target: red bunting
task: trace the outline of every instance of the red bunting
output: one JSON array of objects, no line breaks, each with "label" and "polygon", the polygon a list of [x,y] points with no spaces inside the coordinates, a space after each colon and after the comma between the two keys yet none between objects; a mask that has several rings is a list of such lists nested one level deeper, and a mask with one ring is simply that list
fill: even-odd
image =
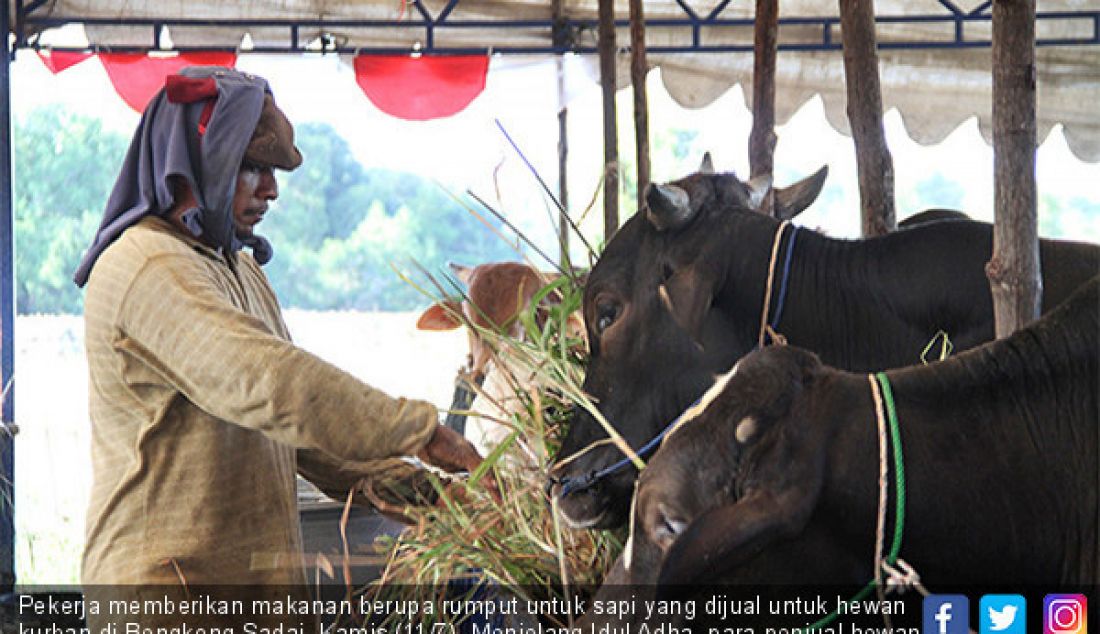
[{"label": "red bunting", "polygon": [[138,53],[100,53],[99,56],[116,91],[130,107],[141,113],[147,104],[165,84],[167,76],[177,73],[185,67],[194,65],[235,66],[236,54],[229,52],[185,52],[171,57],[152,57]]},{"label": "red bunting", "polygon": [[359,55],[354,61],[357,83],[374,105],[392,116],[410,120],[426,120],[450,116],[459,112],[484,90],[489,62],[488,55],[444,56],[391,56]]},{"label": "red bunting", "polygon": [[38,56],[44,64],[53,74],[57,74],[73,66],[90,57],[93,54],[86,52],[36,50]]}]

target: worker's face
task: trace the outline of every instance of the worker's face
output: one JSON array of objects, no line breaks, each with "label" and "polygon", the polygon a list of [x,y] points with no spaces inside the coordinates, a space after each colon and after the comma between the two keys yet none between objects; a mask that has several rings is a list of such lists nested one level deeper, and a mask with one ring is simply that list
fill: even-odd
[{"label": "worker's face", "polygon": [[268,202],[278,197],[278,186],[271,166],[261,166],[246,161],[241,167],[237,177],[236,189],[233,201],[233,216],[236,232],[239,237],[251,237],[255,225],[261,222],[268,208]]}]

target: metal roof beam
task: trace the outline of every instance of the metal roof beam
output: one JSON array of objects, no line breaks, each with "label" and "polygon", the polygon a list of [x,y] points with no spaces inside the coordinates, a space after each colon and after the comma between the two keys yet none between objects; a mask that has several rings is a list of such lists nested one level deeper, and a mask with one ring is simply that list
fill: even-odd
[{"label": "metal roof beam", "polygon": [[[596,47],[565,40],[545,45],[498,46],[490,43],[484,46],[435,46],[435,35],[441,31],[496,28],[505,30],[546,28],[549,42],[555,29],[571,32],[595,28],[595,21],[566,20],[556,25],[552,20],[439,20],[434,18],[416,2],[423,18],[397,22],[382,20],[244,20],[215,21],[196,19],[107,18],[40,18],[28,16],[26,24],[44,28],[55,28],[74,21],[97,25],[148,26],[154,29],[153,47],[133,46],[102,47],[117,52],[158,50],[160,26],[199,27],[203,26],[284,27],[288,29],[288,46],[256,47],[247,51],[253,53],[306,52],[297,35],[302,28],[315,29],[394,28],[427,30],[427,40],[418,51],[427,54],[478,54],[490,50],[503,54],[594,53]],[[952,38],[896,41],[879,40],[881,49],[937,49],[990,47],[992,42],[988,37],[971,39],[966,36],[965,25],[990,23],[990,15],[937,15],[878,16],[875,23],[886,25],[909,24],[954,24],[954,34]],[[656,18],[647,21],[647,27],[692,29],[692,43],[679,46],[648,46],[650,53],[714,53],[752,51],[752,44],[706,44],[701,37],[701,28],[752,27],[752,19],[695,18]],[[1037,46],[1073,46],[1100,45],[1100,10],[1037,13],[1036,22],[1080,20],[1088,22],[1090,33],[1079,37],[1037,38]],[[815,25],[821,28],[820,40],[779,44],[780,50],[795,51],[839,50],[839,44],[832,39],[831,31],[839,26],[839,19],[832,17],[780,18],[779,25]],[[333,45],[323,52],[378,54],[398,54],[411,52],[410,47]],[[180,51],[205,50],[235,50],[235,47],[175,47]],[[25,42],[21,48],[38,48],[37,42]],[[626,28],[630,23],[626,20],[616,20],[616,26]],[[77,50],[58,46],[56,50]]]}]

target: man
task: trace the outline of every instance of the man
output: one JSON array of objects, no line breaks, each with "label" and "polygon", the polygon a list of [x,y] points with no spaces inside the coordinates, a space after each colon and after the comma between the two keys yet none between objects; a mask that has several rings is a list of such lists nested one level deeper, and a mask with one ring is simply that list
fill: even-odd
[{"label": "man", "polygon": [[[265,79],[231,69],[202,67],[174,76],[147,107],[110,198],[102,224],[74,279],[86,288],[85,318],[92,426],[93,485],[87,520],[82,579],[88,596],[156,596],[165,588],[228,584],[253,587],[300,587],[305,584],[296,501],[295,471],[342,498],[359,478],[394,464],[378,460],[411,454],[447,470],[473,469],[480,461],[475,449],[450,430],[438,425],[436,408],[427,402],[393,399],[290,343],[276,298],[259,266],[272,258],[271,245],[253,231],[278,193],[273,169],[294,170],[301,162],[289,121],[275,105]],[[179,623],[180,615],[159,618],[142,613],[141,625]],[[124,622],[118,615],[88,615],[93,632],[110,620]]]}]

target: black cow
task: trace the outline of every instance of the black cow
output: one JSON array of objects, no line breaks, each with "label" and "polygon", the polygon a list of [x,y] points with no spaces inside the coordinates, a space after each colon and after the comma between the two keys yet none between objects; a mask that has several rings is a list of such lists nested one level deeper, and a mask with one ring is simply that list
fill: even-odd
[{"label": "black cow", "polygon": [[956,210],[937,208],[933,208],[919,212],[900,221],[898,224],[899,229],[915,226],[932,222],[953,221],[973,221],[967,214]]},{"label": "black cow", "polygon": [[[899,422],[907,498],[900,556],[917,569],[926,587],[955,585],[1056,587],[1100,582],[1098,540],[1098,456],[1100,433],[1100,280],[1097,276],[1052,313],[1013,335],[936,363],[887,371]],[[823,366],[815,354],[790,346],[772,346],[746,356],[707,393],[697,415],[673,431],[639,477],[631,533],[617,581],[667,590],[690,584],[867,583],[872,577],[878,486],[879,445],[875,409],[868,377]]]},{"label": "black cow", "polygon": [[[590,273],[583,300],[591,354],[583,389],[594,398],[602,414],[635,449],[652,438],[702,393],[714,377],[756,346],[764,301],[769,301],[769,315],[776,315],[781,281],[777,275],[770,300],[764,298],[773,240],[780,222],[753,211],[762,192],[729,174],[698,174],[647,191],[648,209],[624,223]],[[867,371],[913,364],[940,329],[948,334],[956,350],[967,349],[994,338],[992,302],[984,267],[991,255],[992,229],[986,222],[928,222],[878,238],[851,241],[832,239],[805,229],[799,230],[793,251],[785,303],[777,329],[793,344],[816,351],[825,363],[851,371]],[[572,485],[623,457],[613,445],[591,445],[607,435],[586,411],[577,411],[549,479],[566,518],[573,527],[611,527],[624,521],[636,472],[631,466],[563,496],[561,483]],[[1043,271],[1043,311],[1055,305],[1100,270],[1100,247],[1090,244],[1042,240],[1040,247]],[[816,187],[800,184],[775,196],[783,216],[792,216],[816,197]],[[776,268],[782,272],[787,247],[783,247]],[[783,241],[790,246],[790,228]]]}]

